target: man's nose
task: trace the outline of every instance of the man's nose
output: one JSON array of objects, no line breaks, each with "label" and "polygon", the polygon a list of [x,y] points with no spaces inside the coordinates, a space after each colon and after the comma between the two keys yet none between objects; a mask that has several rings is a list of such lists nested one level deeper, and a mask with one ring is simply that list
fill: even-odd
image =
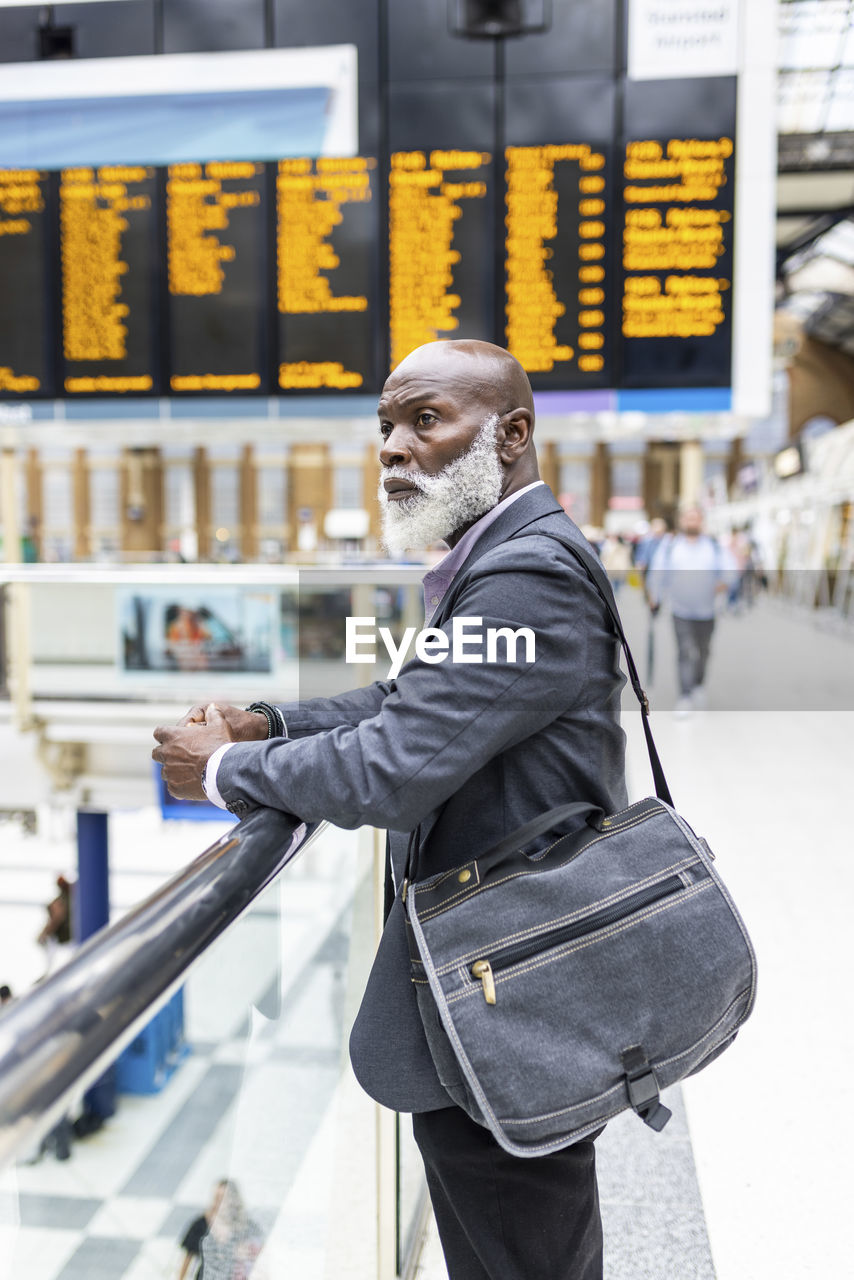
[{"label": "man's nose", "polygon": [[379,455],[380,461],[384,466],[405,465],[410,461],[411,455],[406,438],[406,432],[401,426],[395,426],[385,440]]}]

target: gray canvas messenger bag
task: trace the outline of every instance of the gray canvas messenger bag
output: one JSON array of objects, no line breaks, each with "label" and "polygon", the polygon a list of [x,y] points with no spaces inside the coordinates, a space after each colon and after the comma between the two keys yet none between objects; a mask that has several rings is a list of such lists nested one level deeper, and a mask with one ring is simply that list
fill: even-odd
[{"label": "gray canvas messenger bag", "polygon": [[[649,710],[604,571],[593,557],[558,538],[579,559],[610,612],[625,653],[630,680],[640,702],[656,794],[612,815],[577,800],[540,815],[482,855],[450,871],[418,879],[419,832],[413,832],[403,890],[414,982],[422,1021],[440,1079],[463,1081],[446,1087],[453,1101],[490,1131],[505,1150],[517,1156],[543,1156],[586,1137],[629,1107],[657,1131],[671,1118],[658,1092],[702,1068],[730,1044],[755,1003],[756,963],[752,945],[735,905],[716,870],[711,850],[674,808],[650,730]],[[530,857],[525,850],[547,832],[564,830],[546,849]]]}]

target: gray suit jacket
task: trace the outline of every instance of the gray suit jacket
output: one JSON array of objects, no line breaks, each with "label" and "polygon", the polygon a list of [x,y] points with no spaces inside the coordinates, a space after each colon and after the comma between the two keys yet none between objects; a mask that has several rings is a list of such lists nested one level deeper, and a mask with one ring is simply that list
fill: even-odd
[{"label": "gray suit jacket", "polygon": [[[468,861],[541,812],[575,800],[591,801],[609,813],[625,805],[624,737],[619,726],[620,694],[624,680],[619,667],[619,646],[604,605],[574,556],[549,533],[591,549],[544,485],[520,497],[485,530],[458,572],[431,623],[450,635],[454,616],[482,618],[484,627],[531,627],[537,636],[535,661],[526,662],[523,644],[511,664],[499,645],[499,662],[478,664],[408,662],[394,682],[381,682],[340,696],[283,706],[290,738],[235,745],[223,758],[216,778],[221,796],[239,811],[257,804],[284,809],[310,821],[324,819],[347,829],[366,824],[388,828],[395,885],[402,883],[409,832],[421,823],[420,878]],[[411,984],[402,905],[399,893],[390,913],[349,1044],[354,1071],[367,1092],[386,1105],[402,1111],[423,1111],[451,1105],[430,1057]]]}]

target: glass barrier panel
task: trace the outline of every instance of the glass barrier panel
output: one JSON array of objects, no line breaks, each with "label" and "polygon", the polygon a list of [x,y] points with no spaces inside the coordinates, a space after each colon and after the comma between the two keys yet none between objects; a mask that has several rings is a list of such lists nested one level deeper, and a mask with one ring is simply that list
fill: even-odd
[{"label": "glass barrier panel", "polygon": [[[403,1249],[414,1237],[422,1193],[408,1147],[401,1151],[401,1168],[380,1171],[379,1109],[361,1092],[348,1066],[347,1035],[364,987],[375,946],[381,841],[374,832],[327,828],[198,960],[181,987],[133,1040],[95,1088],[70,1098],[66,1114],[47,1138],[25,1154],[0,1184],[0,1280],[151,1280],[194,1276],[199,1257],[205,1259],[205,1276],[267,1280],[296,1275],[302,1280],[392,1280],[377,1223],[393,1221]],[[164,845],[201,838],[208,824],[162,824]],[[116,880],[118,914],[143,873],[128,866]],[[381,1186],[401,1186],[399,1205],[378,1203]],[[155,820],[152,814],[137,819],[150,846]],[[153,868],[166,870],[170,855],[154,851]]]}]

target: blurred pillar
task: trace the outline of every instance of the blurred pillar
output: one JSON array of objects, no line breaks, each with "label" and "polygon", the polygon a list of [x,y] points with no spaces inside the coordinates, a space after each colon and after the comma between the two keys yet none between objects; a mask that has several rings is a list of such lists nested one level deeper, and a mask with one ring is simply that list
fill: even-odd
[{"label": "blurred pillar", "polygon": [[680,499],[680,477],[681,445],[672,441],[648,441],[644,455],[643,494],[645,508],[649,518],[663,517],[670,523],[674,523]]},{"label": "blurred pillar", "polygon": [[380,464],[378,456],[378,449],[376,445],[368,445],[365,449],[363,467],[362,505],[369,514],[369,535],[375,542],[379,542],[381,534],[381,526],[379,502],[377,496],[380,471]]},{"label": "blurred pillar", "polygon": [[244,445],[241,450],[240,467],[240,516],[242,529],[241,540],[241,557],[243,561],[255,561],[258,556],[258,515],[257,476],[254,459],[254,450],[252,445]]},{"label": "blurred pillar", "polygon": [[538,452],[540,477],[550,488],[555,498],[559,498],[560,488],[559,460],[557,443],[549,440]]},{"label": "blurred pillar", "polygon": [[591,469],[591,488],[590,519],[593,526],[603,527],[610,497],[610,456],[607,443],[599,441],[595,446]]},{"label": "blurred pillar", "polygon": [[193,468],[193,477],[197,547],[197,557],[199,561],[208,561],[211,557],[211,496],[210,473],[206,450],[203,446],[194,449]]},{"label": "blurred pillar", "polygon": [[163,468],[159,449],[155,448],[123,449],[123,464],[121,472],[121,534],[122,550],[127,553],[156,553],[163,550],[164,503],[163,498]]},{"label": "blurred pillar", "polygon": [[746,461],[746,457],[743,447],[743,440],[740,436],[731,441],[727,460],[726,479],[728,494],[732,493],[737,481],[739,471]]},{"label": "blurred pillar", "polygon": [[30,448],[27,452],[26,467],[26,503],[29,522],[28,533],[31,538],[36,556],[40,561],[43,555],[42,531],[43,523],[43,477],[39,451]]},{"label": "blurred pillar", "polygon": [[288,514],[289,542],[292,549],[307,554],[312,554],[323,534],[324,517],[332,505],[332,472],[328,446],[324,444],[293,444],[289,454]]},{"label": "blurred pillar", "polygon": [[14,449],[4,448],[0,457],[0,511],[2,511],[3,555],[6,563],[15,563],[21,560],[20,541],[20,527],[18,513],[17,474],[17,457]]},{"label": "blurred pillar", "polygon": [[649,520],[659,514],[657,507],[659,495],[656,491],[656,465],[651,453],[651,445],[647,440],[642,461],[642,495],[643,507]]},{"label": "blurred pillar", "polygon": [[700,501],[703,484],[703,447],[701,441],[687,441],[682,444],[680,451],[680,475],[679,496],[680,506],[696,503]]},{"label": "blurred pillar", "polygon": [[74,560],[86,560],[90,553],[90,485],[86,449],[79,448],[74,451],[72,466],[73,551]]}]

